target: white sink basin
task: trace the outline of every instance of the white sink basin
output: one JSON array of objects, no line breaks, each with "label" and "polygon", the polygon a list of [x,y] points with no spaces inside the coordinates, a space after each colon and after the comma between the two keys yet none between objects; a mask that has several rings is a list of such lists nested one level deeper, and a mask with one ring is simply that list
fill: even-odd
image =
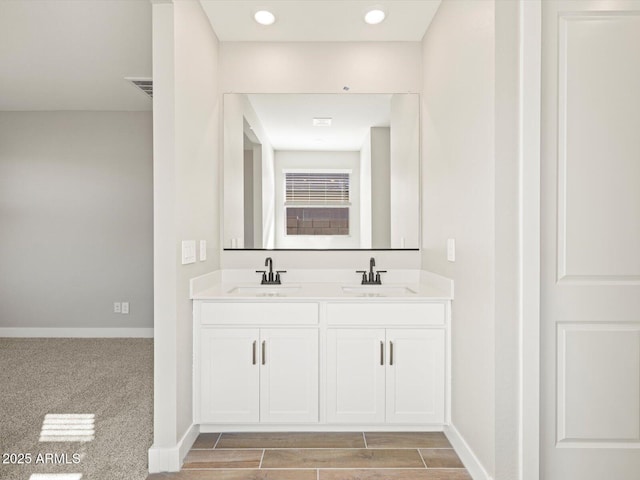
[{"label": "white sink basin", "polygon": [[234,287],[226,293],[240,295],[262,297],[285,297],[298,291],[301,287],[298,285],[290,285],[285,286],[273,285],[262,285],[258,286],[242,286]]},{"label": "white sink basin", "polygon": [[378,297],[401,296],[415,295],[417,292],[408,287],[402,286],[367,285],[362,286],[343,286],[342,289],[343,293],[366,297]]}]

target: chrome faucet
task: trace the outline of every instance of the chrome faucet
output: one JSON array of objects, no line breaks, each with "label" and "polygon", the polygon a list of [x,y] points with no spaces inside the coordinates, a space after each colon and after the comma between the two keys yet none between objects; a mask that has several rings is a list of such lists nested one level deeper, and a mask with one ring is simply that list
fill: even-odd
[{"label": "chrome faucet", "polygon": [[269,268],[268,272],[265,270],[256,270],[256,273],[262,273],[262,277],[261,282],[262,285],[281,285],[281,280],[280,273],[286,273],[286,271],[276,271],[274,276],[273,265],[273,261],[271,257],[267,257],[265,261],[265,266]]},{"label": "chrome faucet", "polygon": [[369,263],[369,271],[355,271],[362,274],[362,279],[361,284],[366,285],[382,285],[381,278],[381,273],[386,273],[385,269],[374,272],[374,268],[376,264],[375,262],[375,258],[371,256]]}]

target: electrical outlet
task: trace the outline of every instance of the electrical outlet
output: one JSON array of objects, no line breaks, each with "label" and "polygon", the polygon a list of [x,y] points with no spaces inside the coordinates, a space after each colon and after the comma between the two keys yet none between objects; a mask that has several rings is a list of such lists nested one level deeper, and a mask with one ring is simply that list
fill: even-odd
[{"label": "electrical outlet", "polygon": [[129,302],[122,302],[121,309],[122,314],[129,314]]},{"label": "electrical outlet", "polygon": [[114,302],[113,307],[113,312],[116,313],[121,313],[121,303],[119,302]]}]

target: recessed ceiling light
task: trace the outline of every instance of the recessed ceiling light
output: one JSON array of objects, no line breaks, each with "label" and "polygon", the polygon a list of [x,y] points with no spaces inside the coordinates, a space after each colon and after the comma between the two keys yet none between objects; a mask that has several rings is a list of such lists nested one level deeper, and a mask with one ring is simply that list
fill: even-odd
[{"label": "recessed ceiling light", "polygon": [[275,21],[275,15],[272,13],[266,10],[260,10],[255,13],[254,17],[256,21],[257,22],[262,25],[270,25],[274,23]]},{"label": "recessed ceiling light", "polygon": [[373,25],[381,23],[385,18],[386,15],[384,11],[379,9],[372,9],[366,13],[364,19],[366,23]]},{"label": "recessed ceiling light", "polygon": [[320,127],[330,127],[332,123],[332,118],[328,117],[330,118],[313,118],[313,126]]}]

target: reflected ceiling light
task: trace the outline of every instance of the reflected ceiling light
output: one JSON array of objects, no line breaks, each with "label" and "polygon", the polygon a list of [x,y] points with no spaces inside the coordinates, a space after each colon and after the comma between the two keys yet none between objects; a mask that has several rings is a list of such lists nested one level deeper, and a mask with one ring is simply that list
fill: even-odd
[{"label": "reflected ceiling light", "polygon": [[329,118],[313,118],[313,126],[320,127],[330,127],[332,123],[332,118],[328,117]]},{"label": "reflected ceiling light", "polygon": [[372,9],[366,13],[364,19],[366,23],[373,25],[381,23],[385,19],[386,15],[384,11],[380,9]]},{"label": "reflected ceiling light", "polygon": [[275,21],[275,15],[272,13],[266,10],[260,10],[255,13],[254,16],[255,19],[259,24],[267,26],[273,24]]}]

